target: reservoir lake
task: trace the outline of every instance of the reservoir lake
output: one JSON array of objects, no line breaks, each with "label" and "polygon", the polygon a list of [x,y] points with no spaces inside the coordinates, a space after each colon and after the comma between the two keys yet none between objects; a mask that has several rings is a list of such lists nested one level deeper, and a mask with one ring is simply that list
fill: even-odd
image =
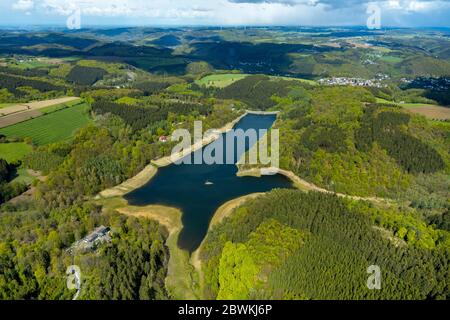
[{"label": "reservoir lake", "polygon": [[[191,252],[198,248],[207,232],[210,221],[216,210],[227,201],[249,194],[269,191],[276,188],[292,188],[292,182],[287,178],[281,175],[264,176],[260,178],[254,177],[237,177],[238,167],[233,164],[172,164],[166,167],[159,168],[157,174],[145,185],[124,196],[130,205],[141,206],[155,204],[178,208],[182,211],[182,220],[183,226],[178,241],[179,247]],[[276,119],[276,115],[264,115],[248,114],[235,125],[233,129],[256,129],[259,137],[259,129],[270,129]],[[212,143],[223,145],[226,140],[226,134],[222,134],[220,138]],[[202,153],[206,146],[187,156],[193,158],[195,153]],[[234,164],[242,156],[235,150]],[[251,143],[247,140],[245,146],[245,151],[252,147]],[[224,147],[223,158],[227,156]]]}]

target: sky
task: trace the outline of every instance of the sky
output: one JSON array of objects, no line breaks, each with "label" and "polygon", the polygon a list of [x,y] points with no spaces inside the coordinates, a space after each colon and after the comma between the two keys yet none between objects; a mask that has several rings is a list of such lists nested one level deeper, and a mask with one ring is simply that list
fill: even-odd
[{"label": "sky", "polygon": [[326,26],[365,25],[370,14],[367,10],[369,2],[374,3],[380,11],[381,27],[450,27],[450,0],[382,0],[378,1],[358,0],[0,0],[0,25],[28,26],[33,25],[66,25],[67,18],[79,9],[81,20],[81,26],[114,26],[134,25],[149,26],[180,25],[243,26],[261,25],[318,26]]}]

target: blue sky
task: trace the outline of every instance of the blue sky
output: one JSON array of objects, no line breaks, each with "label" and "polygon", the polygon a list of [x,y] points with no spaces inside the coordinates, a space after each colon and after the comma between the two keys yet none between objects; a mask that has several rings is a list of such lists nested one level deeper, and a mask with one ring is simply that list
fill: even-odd
[{"label": "blue sky", "polygon": [[[52,24],[65,25],[67,17],[71,15],[76,8],[80,8],[82,25],[241,25],[365,25],[368,16],[366,12],[369,1],[365,0],[0,0],[0,25],[47,25]],[[429,26],[450,27],[450,0],[382,0],[372,2],[376,3],[381,10],[382,26],[418,27]]]}]

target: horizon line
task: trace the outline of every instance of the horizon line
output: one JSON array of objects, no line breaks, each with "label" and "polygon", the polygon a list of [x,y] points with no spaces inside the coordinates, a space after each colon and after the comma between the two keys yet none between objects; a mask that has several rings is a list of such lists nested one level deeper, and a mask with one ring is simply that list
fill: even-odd
[{"label": "horizon line", "polygon": [[[205,24],[127,24],[85,24],[80,30],[91,28],[363,28],[373,32],[380,31],[384,29],[450,29],[450,26],[404,26],[388,25],[384,26],[379,29],[369,29],[364,25],[353,24],[343,25],[310,25],[304,24],[300,25],[288,24],[284,25],[248,24],[250,25],[242,24],[227,25]],[[66,28],[65,23],[59,23],[57,24],[0,24],[0,28],[7,27],[32,28],[40,27],[41,28],[50,27],[55,28]],[[76,31],[75,29],[70,31]]]}]

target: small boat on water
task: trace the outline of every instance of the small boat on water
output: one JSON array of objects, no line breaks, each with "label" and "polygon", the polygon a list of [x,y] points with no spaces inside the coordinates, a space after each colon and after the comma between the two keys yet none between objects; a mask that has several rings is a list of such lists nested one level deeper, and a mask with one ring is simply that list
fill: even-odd
[{"label": "small boat on water", "polygon": [[208,180],[205,182],[205,185],[213,185],[214,183]]}]

